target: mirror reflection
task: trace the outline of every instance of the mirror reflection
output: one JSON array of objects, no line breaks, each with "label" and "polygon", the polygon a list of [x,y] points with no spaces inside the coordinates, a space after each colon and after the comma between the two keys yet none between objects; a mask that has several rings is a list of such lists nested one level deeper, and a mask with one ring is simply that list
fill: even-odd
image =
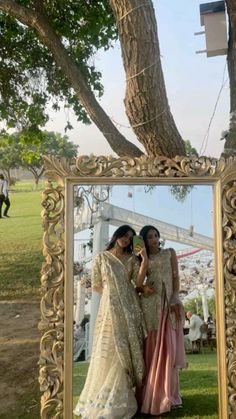
[{"label": "mirror reflection", "polygon": [[201,417],[218,418],[218,401],[215,306],[214,289],[213,215],[212,186],[185,186],[188,191],[184,200],[182,187],[138,185],[84,185],[74,187],[74,328],[73,375],[73,399],[74,417],[135,418],[152,417],[165,413],[166,417]]}]

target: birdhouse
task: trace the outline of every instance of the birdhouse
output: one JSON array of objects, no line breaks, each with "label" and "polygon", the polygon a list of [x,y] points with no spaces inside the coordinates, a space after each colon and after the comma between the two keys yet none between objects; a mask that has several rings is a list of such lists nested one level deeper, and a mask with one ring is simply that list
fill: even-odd
[{"label": "birdhouse", "polygon": [[205,34],[206,45],[206,49],[204,50],[197,51],[197,53],[206,53],[208,58],[209,57],[228,54],[227,53],[228,48],[227,35],[226,17],[225,10],[225,1],[218,1],[202,4],[200,4],[200,18],[201,26],[205,26],[205,31],[194,33],[197,35]]}]

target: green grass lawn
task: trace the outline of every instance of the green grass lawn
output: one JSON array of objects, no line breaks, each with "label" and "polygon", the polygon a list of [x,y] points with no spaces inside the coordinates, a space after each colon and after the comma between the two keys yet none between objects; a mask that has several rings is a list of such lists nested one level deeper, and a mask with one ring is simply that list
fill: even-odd
[{"label": "green grass lawn", "polygon": [[[40,216],[41,210],[41,191],[33,191],[34,186],[32,182],[20,182],[16,184],[18,189],[16,193],[13,189],[10,195],[11,206],[9,212],[10,218],[6,219],[0,219],[0,299],[30,298],[39,296],[40,278],[40,270],[43,259],[42,252],[42,237],[43,233]],[[22,190],[28,190],[28,192],[22,192]]]},{"label": "green grass lawn", "polygon": [[[207,353],[187,355],[189,365],[188,369],[180,371],[180,382],[181,392],[183,399],[183,409],[175,410],[169,414],[163,416],[166,418],[172,418],[176,417],[188,419],[218,419],[218,391],[217,376],[216,353],[204,350]],[[88,363],[80,362],[74,363],[73,386],[73,404],[75,405],[82,390],[86,377],[88,367]],[[135,415],[136,419],[146,418],[147,419],[152,416],[144,415]],[[76,415],[74,418],[78,418]]]},{"label": "green grass lawn", "polygon": [[44,182],[43,180],[39,180],[38,186],[36,189],[36,185],[34,181],[32,180],[25,180],[23,181],[18,181],[13,185],[11,185],[10,190],[12,193],[17,192],[22,192],[39,191],[43,189],[44,189]]}]

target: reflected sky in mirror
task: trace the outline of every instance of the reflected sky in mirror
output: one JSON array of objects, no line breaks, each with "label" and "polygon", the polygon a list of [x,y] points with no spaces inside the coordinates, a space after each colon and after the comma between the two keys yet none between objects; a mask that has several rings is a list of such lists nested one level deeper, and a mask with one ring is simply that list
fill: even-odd
[{"label": "reflected sky in mirror", "polygon": [[[130,214],[139,214],[182,228],[189,230],[190,236],[193,232],[213,238],[213,223],[212,210],[213,206],[212,197],[212,186],[193,186],[183,201],[177,200],[175,196],[172,194],[169,186],[157,186],[153,188],[141,185],[114,185],[109,188],[109,192],[107,192],[107,186],[98,186],[93,188],[94,199],[91,194],[83,193],[83,207],[89,207],[89,201],[91,207],[96,208],[96,204],[102,207],[109,204],[128,210]],[[176,241],[174,246],[176,250],[186,247],[186,245]],[[77,214],[82,208],[75,209],[75,224],[79,222]],[[84,191],[89,191],[90,186],[83,186]],[[92,210],[90,213],[92,225],[94,215]],[[76,231],[75,225],[75,242],[79,237]],[[167,240],[166,246],[174,245]],[[98,196],[100,202],[96,201],[96,196]],[[105,205],[100,201],[105,201]],[[78,253],[75,248],[75,254]],[[82,190],[78,193],[81,195]],[[109,198],[106,199],[107,193]]]}]

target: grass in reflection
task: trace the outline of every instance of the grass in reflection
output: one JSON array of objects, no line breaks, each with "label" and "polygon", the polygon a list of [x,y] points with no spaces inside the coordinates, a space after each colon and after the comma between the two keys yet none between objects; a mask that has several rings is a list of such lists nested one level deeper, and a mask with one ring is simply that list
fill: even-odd
[{"label": "grass in reflection", "polygon": [[[191,354],[187,356],[189,366],[188,369],[180,371],[181,392],[183,399],[183,408],[164,415],[165,418],[172,418],[176,417],[188,419],[218,419],[218,394],[217,371],[217,366],[216,353],[209,350],[205,349],[203,354]],[[82,390],[86,377],[88,367],[88,363],[84,362],[74,362],[73,391],[73,404],[75,405]],[[134,419],[144,419],[155,418],[153,416],[137,414]],[[78,416],[74,416],[74,419],[78,418]]]}]

